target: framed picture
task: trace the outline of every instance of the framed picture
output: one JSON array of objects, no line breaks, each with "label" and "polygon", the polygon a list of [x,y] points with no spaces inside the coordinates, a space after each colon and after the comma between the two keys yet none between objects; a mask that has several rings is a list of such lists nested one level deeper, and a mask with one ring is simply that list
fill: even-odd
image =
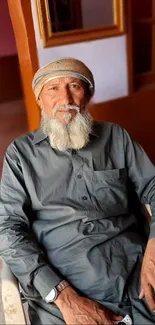
[{"label": "framed picture", "polygon": [[53,0],[35,0],[36,2],[38,18],[40,33],[41,38],[43,47],[48,47],[72,43],[78,42],[87,41],[120,35],[124,33],[124,25],[123,4],[123,0]]}]

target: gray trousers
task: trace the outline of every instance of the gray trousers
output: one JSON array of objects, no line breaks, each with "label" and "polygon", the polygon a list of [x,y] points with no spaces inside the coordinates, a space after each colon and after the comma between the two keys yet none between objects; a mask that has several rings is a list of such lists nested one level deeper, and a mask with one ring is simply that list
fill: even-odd
[{"label": "gray trousers", "polygon": [[[103,305],[103,307],[107,308],[117,315],[123,316],[123,317],[127,314],[130,316],[133,322],[133,325],[155,325],[155,313],[152,312],[148,306],[144,298],[143,300],[139,300],[138,295],[139,297],[140,285],[140,279],[141,263],[138,259],[137,265],[132,274],[128,279],[128,281],[122,291],[124,292],[123,296],[121,301],[112,301],[112,298],[107,301],[99,301],[99,303]],[[64,325],[65,323],[61,312],[54,303],[48,305],[42,298],[38,301],[28,301],[29,307],[29,314],[30,320],[32,325],[50,325],[48,324],[55,325]]]}]

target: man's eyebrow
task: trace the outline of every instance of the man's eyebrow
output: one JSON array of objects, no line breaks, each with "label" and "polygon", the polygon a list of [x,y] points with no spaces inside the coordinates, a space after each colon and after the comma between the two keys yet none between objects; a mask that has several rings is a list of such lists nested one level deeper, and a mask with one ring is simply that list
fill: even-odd
[{"label": "man's eyebrow", "polygon": [[47,87],[54,86],[58,86],[60,84],[55,82],[54,84],[54,82],[52,83],[44,85]]},{"label": "man's eyebrow", "polygon": [[70,83],[77,83],[81,85],[82,84],[81,80],[77,79],[75,79],[69,82]]},{"label": "man's eyebrow", "polygon": [[82,81],[78,78],[72,78],[71,82],[76,81],[76,82],[80,82]]}]

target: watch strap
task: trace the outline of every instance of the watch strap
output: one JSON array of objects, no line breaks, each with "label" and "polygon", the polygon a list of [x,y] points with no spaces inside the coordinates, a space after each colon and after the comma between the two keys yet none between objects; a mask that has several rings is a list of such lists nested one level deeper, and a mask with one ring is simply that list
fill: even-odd
[{"label": "watch strap", "polygon": [[57,286],[56,284],[57,296],[65,289],[65,288],[69,286],[69,284],[66,280],[62,280]]},{"label": "watch strap", "polygon": [[51,303],[55,301],[59,295],[65,288],[69,286],[69,283],[67,281],[63,280],[61,282],[52,289],[51,290],[49,294],[45,297],[45,301],[48,303]]}]

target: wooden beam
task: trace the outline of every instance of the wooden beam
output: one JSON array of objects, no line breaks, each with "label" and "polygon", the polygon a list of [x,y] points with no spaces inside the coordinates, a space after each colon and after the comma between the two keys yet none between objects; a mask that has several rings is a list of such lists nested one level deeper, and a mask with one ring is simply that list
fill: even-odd
[{"label": "wooden beam", "polygon": [[31,86],[33,77],[38,68],[38,62],[36,45],[34,29],[32,17],[31,4],[31,0],[8,0],[8,5],[13,27],[15,36],[18,54],[23,88],[26,109],[28,121],[28,126],[30,131],[31,131],[39,127],[40,121],[40,112],[35,99]]}]

